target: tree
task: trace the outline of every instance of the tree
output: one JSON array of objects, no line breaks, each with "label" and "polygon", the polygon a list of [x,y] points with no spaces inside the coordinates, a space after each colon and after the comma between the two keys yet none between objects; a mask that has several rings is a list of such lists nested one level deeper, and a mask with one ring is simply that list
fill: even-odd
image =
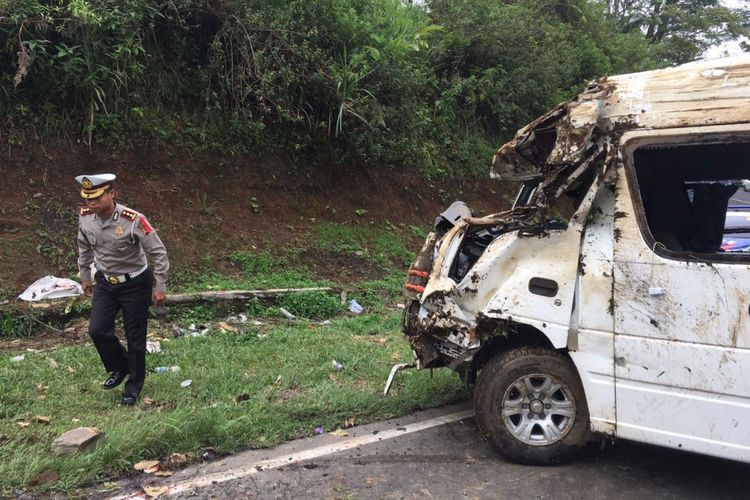
[{"label": "tree", "polygon": [[750,17],[750,1],[741,0],[743,7],[733,8],[723,5],[722,0],[604,0],[607,15],[621,33],[642,33],[660,59],[668,63],[678,64],[698,58],[702,52],[711,46],[749,33],[748,24]]}]

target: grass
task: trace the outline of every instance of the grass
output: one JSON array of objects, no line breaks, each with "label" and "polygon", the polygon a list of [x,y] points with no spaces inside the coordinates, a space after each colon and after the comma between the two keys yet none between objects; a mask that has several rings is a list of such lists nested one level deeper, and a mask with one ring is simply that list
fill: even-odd
[{"label": "grass", "polygon": [[361,257],[381,267],[388,268],[396,267],[403,270],[410,264],[414,256],[413,251],[407,248],[403,234],[392,225],[377,227],[371,224],[346,224],[324,223],[317,226],[316,230],[317,236],[316,246],[324,250]]},{"label": "grass", "polygon": [[[417,409],[440,406],[465,398],[465,387],[448,369],[430,373],[415,371],[400,372],[388,398],[381,395],[391,364],[412,360],[411,349],[399,329],[400,315],[386,306],[400,300],[405,268],[415,256],[405,242],[422,235],[418,227],[388,225],[320,223],[307,243],[312,248],[364,260],[384,273],[382,278],[345,285],[350,297],[365,307],[364,315],[348,316],[338,293],[312,292],[284,296],[272,302],[257,299],[231,304],[207,303],[173,306],[170,319],[184,328],[191,324],[213,326],[207,336],[162,339],[162,353],[147,356],[147,367],[178,365],[181,371],[148,375],[140,403],[134,409],[119,406],[120,391],[105,392],[99,386],[105,374],[92,345],[71,346],[48,352],[24,352],[25,360],[12,363],[11,358],[19,353],[5,352],[0,359],[0,457],[0,497],[14,493],[38,474],[50,470],[60,475],[58,481],[36,488],[34,492],[71,491],[80,486],[133,474],[132,464],[144,459],[164,458],[175,452],[185,453],[195,462],[206,452],[225,454],[242,449],[269,447],[293,439],[313,435],[316,427],[334,430],[353,417],[361,424],[405,414]],[[317,276],[298,259],[300,248],[281,252],[239,250],[226,257],[237,272],[230,274],[217,272],[210,256],[205,256],[197,269],[178,269],[173,273],[170,288],[175,291],[335,286],[335,282]],[[96,449],[69,457],[54,457],[50,452],[51,443],[59,434],[79,426],[97,426],[105,433]],[[264,323],[257,326],[251,321],[239,325],[241,332],[223,332],[216,326],[222,318],[242,312]],[[303,320],[281,320],[280,306],[301,318],[332,320],[327,324]],[[0,325],[20,331],[15,317],[0,316]],[[51,417],[49,424],[35,422],[35,416]],[[181,380],[193,380],[189,388],[180,388]],[[333,359],[344,365],[343,371],[333,368]],[[77,304],[76,311],[86,315],[85,305]],[[145,405],[144,397],[154,401]]]},{"label": "grass", "polygon": [[199,271],[191,269],[179,269],[173,273],[170,283],[172,288],[176,291],[187,292],[213,290],[250,289],[298,287],[313,287],[331,285],[328,281],[315,278],[312,272],[307,269],[297,260],[296,253],[290,250],[281,255],[273,255],[269,250],[257,251],[241,250],[229,255],[229,261],[242,272],[240,276],[231,276],[213,271],[210,263],[206,263],[203,270]]},{"label": "grass", "polygon": [[[68,491],[81,485],[131,473],[133,463],[143,459],[165,457],[174,452],[186,453],[195,460],[207,448],[224,454],[245,448],[269,447],[288,440],[313,435],[315,426],[333,431],[353,416],[359,424],[401,415],[418,408],[439,406],[465,398],[465,389],[457,377],[449,371],[437,371],[433,378],[427,372],[407,371],[398,375],[390,396],[382,397],[382,389],[391,364],[412,359],[409,347],[399,330],[399,314],[391,312],[384,317],[379,313],[335,319],[328,327],[301,322],[261,330],[251,326],[243,333],[227,333],[162,341],[162,353],[148,356],[147,367],[180,365],[180,373],[149,374],[142,396],[155,400],[152,406],[119,407],[119,391],[105,392],[98,387],[104,375],[92,346],[74,346],[47,353],[28,353],[22,362],[10,362],[11,353],[0,358],[0,455],[0,495],[10,494],[43,471],[55,471],[61,479],[46,488]],[[97,449],[70,457],[53,457],[49,451],[52,439],[76,426],[96,426],[106,433]],[[50,424],[34,423],[36,415],[50,416]],[[181,380],[192,379],[190,388],[180,388]],[[333,359],[345,365],[343,370],[334,370]],[[18,422],[32,422],[29,427],[21,427]]]}]

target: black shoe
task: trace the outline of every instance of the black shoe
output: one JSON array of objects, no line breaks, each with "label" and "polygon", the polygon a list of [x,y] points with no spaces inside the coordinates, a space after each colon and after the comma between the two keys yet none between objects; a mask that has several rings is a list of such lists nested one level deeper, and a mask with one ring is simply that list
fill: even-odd
[{"label": "black shoe", "polygon": [[121,404],[125,406],[131,406],[136,404],[138,398],[138,394],[125,393],[122,399]]},{"label": "black shoe", "polygon": [[108,390],[116,387],[121,384],[126,377],[127,376],[127,372],[123,370],[119,370],[111,373],[109,377],[102,385],[103,388]]}]

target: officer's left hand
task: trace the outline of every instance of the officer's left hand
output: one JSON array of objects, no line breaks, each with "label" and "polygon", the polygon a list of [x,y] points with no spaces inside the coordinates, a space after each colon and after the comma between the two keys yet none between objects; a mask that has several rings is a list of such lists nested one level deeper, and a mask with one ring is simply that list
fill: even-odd
[{"label": "officer's left hand", "polygon": [[152,294],[152,301],[155,306],[161,306],[164,302],[166,298],[166,293],[162,291],[154,291]]}]

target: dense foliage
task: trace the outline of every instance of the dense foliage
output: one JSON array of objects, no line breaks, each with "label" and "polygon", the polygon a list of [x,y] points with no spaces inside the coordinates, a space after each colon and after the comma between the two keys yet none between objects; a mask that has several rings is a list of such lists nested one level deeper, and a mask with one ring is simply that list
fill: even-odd
[{"label": "dense foliage", "polygon": [[12,141],[33,131],[39,139],[62,136],[91,144],[98,141],[130,146],[151,140],[236,152],[288,151],[301,160],[336,159],[418,168],[435,174],[485,168],[494,147],[541,111],[574,94],[586,80],[605,74],[651,68],[695,58],[706,45],[745,32],[742,13],[722,7],[715,1],[476,0],[432,0],[420,5],[391,0],[0,0],[0,108]]}]

